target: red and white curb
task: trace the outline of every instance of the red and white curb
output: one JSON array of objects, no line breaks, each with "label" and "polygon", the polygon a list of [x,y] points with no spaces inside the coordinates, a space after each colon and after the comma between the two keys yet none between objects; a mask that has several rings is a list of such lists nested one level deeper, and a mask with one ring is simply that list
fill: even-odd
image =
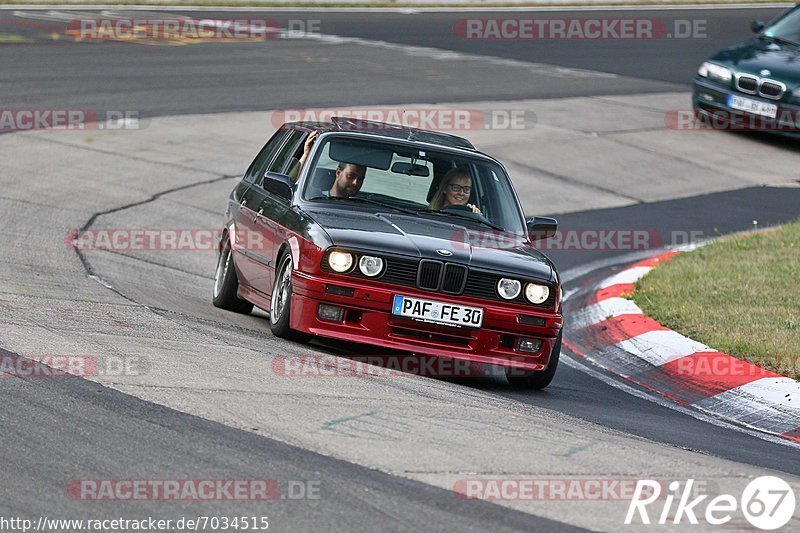
[{"label": "red and white curb", "polygon": [[564,345],[574,353],[613,373],[682,404],[691,406],[717,417],[757,430],[800,442],[800,382],[778,374],[720,352],[669,329],[644,314],[634,302],[623,296],[633,293],[635,283],[656,266],[681,252],[670,251],[639,262],[598,283],[583,297],[580,309],[574,313],[566,336],[570,341]]}]

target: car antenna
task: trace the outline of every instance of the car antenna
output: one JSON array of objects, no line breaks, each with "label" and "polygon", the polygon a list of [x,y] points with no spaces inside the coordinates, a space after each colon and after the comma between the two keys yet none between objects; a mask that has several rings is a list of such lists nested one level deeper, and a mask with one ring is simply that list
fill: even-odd
[{"label": "car antenna", "polygon": [[347,122],[352,124],[352,121],[347,117],[333,116],[335,117],[331,117],[331,121],[336,127],[337,131],[342,131],[343,129],[343,125],[346,121]]},{"label": "car antenna", "polygon": [[[415,133],[413,129],[409,126],[405,126],[401,123],[400,127],[406,127],[408,130],[408,135],[407,140],[412,141],[416,141]],[[404,116],[407,111],[408,110],[403,109],[402,112],[403,118],[405,118]]]}]

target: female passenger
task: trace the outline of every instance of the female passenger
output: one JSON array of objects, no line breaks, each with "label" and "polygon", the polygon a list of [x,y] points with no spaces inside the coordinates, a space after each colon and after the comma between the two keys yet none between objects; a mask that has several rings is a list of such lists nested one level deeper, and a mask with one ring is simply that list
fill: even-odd
[{"label": "female passenger", "polygon": [[447,172],[441,181],[429,205],[429,209],[440,210],[452,206],[464,205],[470,208],[475,213],[482,214],[480,210],[475,205],[467,203],[471,194],[472,186],[472,180],[468,170],[461,168],[454,168]]}]

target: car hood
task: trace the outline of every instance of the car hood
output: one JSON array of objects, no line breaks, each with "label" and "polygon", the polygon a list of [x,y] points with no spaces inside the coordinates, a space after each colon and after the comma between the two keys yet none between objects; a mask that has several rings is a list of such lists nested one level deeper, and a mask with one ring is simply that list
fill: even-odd
[{"label": "car hood", "polygon": [[[457,219],[448,217],[437,220],[431,217],[399,214],[393,212],[379,213],[337,209],[306,209],[306,213],[313,218],[330,237],[333,245],[360,250],[372,250],[385,253],[455,262],[477,268],[524,276],[547,281],[555,281],[554,273],[550,262],[546,256],[530,246],[530,242],[522,237],[507,233],[480,229],[459,224]],[[443,256],[437,250],[451,251],[452,256]]]},{"label": "car hood", "polygon": [[771,71],[769,78],[785,83],[790,90],[800,86],[800,47],[779,43],[765,39],[754,38],[745,42],[726,48],[710,58],[709,61],[731,68],[735,71],[763,77],[760,73],[764,68]]}]

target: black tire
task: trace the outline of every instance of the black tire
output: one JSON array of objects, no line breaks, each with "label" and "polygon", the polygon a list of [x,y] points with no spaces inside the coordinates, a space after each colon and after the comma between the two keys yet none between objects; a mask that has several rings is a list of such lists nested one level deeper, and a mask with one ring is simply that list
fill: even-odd
[{"label": "black tire", "polygon": [[292,284],[291,278],[292,270],[292,256],[286,252],[279,261],[272,293],[270,311],[270,325],[272,333],[277,337],[300,342],[308,342],[313,335],[290,328],[291,310]]},{"label": "black tire", "polygon": [[212,301],[214,306],[231,311],[244,314],[250,314],[253,309],[253,304],[238,297],[237,293],[239,285],[238,278],[235,267],[233,263],[233,257],[228,243],[227,238],[221,248],[214,277],[214,285],[212,291]]},{"label": "black tire", "polygon": [[517,387],[536,390],[541,390],[548,386],[551,382],[556,372],[560,355],[561,345],[562,333],[560,332],[553,348],[548,366],[545,370],[539,371],[526,371],[509,367],[506,368],[506,376],[510,385]]}]

